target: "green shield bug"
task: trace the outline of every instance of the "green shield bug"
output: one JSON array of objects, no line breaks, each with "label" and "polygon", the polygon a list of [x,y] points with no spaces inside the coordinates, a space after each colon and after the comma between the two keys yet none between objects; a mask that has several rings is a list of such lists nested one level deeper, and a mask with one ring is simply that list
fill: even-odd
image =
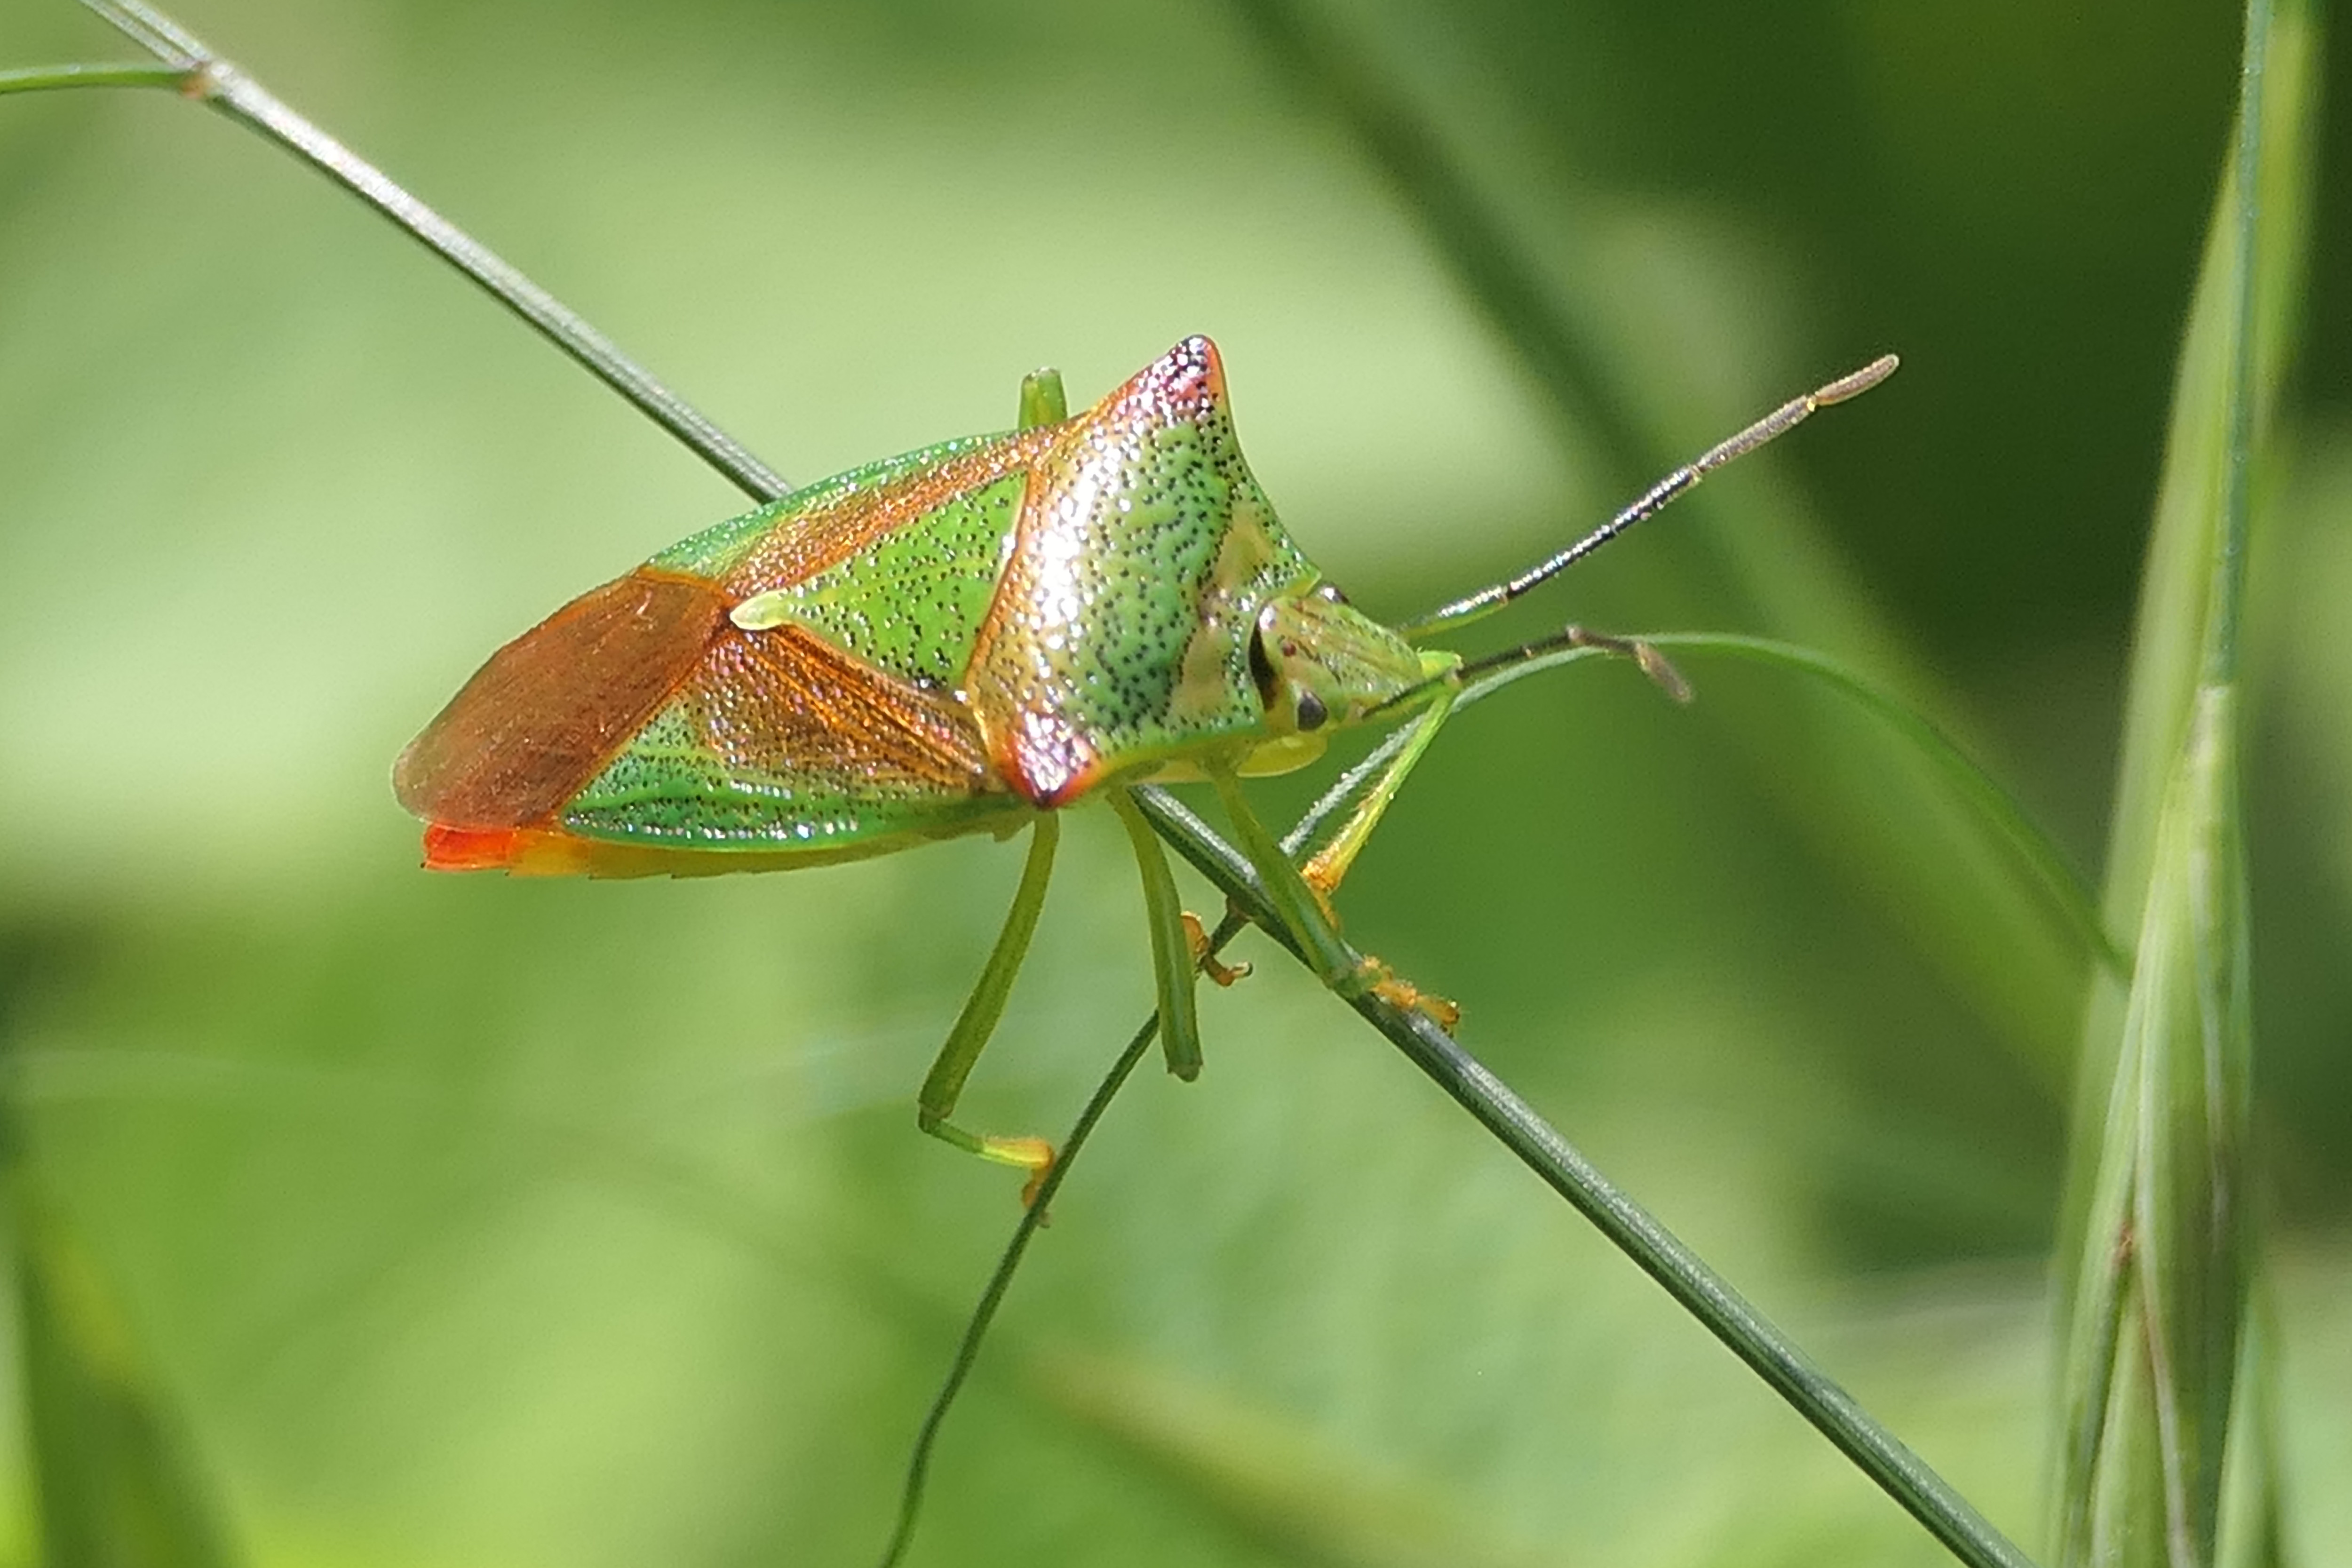
[{"label": "green shield bug", "polygon": [[[1891,355],[1787,405],[1664,478],[1600,529],[1525,573],[1393,628],[1356,611],[1295,546],[1241,456],[1216,348],[1193,336],[1074,417],[1052,371],[1024,381],[1016,429],[945,442],[826,479],[693,536],[571,604],[495,654],[399,758],[394,778],[401,803],[425,821],[428,868],[599,876],[692,875],[832,863],[969,833],[1031,834],[1027,862],[1003,932],[918,1097],[920,1127],[967,1151],[1040,1173],[1054,1156],[1042,1139],[974,1134],[948,1120],[1024,957],[1051,873],[1059,809],[1101,796],[1122,816],[1143,878],[1167,1066],[1186,1079],[1202,1065],[1192,994],[1200,939],[1128,786],[1181,778],[1210,781],[1286,925],[1325,983],[1346,995],[1382,986],[1444,1018],[1448,1008],[1340,952],[1308,907],[1333,890],[1472,674],[1573,645],[1631,654],[1672,689],[1680,681],[1651,649],[1573,627],[1475,665],[1416,640],[1495,611],[1663,508],[1710,471],[1892,374]],[[1238,779],[1305,766],[1341,727],[1409,720],[1413,731],[1322,852],[1296,867],[1249,806]]]}]

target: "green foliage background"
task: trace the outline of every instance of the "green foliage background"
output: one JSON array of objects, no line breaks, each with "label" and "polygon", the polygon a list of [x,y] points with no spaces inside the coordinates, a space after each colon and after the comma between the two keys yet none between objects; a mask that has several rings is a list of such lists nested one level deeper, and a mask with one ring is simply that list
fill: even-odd
[{"label": "green foliage background", "polygon": [[[391,756],[488,649],[576,592],[740,505],[734,493],[386,227],[271,150],[159,92],[0,101],[0,1005],[24,1158],[192,1447],[242,1561],[355,1565],[858,1563],[880,1546],[907,1440],[1013,1209],[1010,1182],[914,1135],[910,1097],[1010,898],[1018,856],[981,843],[789,878],[615,886],[425,878],[383,778]],[[1357,149],[1219,5],[210,3],[190,26],[578,307],[795,479],[1011,418],[1018,374],[1049,361],[1088,399],[1189,331],[1218,338],[1253,463],[1297,536],[1360,604],[1402,616],[1521,565],[1623,499],[1625,457],[1559,420]],[[1893,347],[1906,369],[1517,613],[1491,641],[1556,624],[1779,632],[1689,540],[1767,515],[1859,631],[1841,648],[1920,694],[2096,867],[2130,613],[2175,350],[2232,104],[2237,15],[2188,3],[1564,6],[1471,0],[1324,12],[1432,118],[1667,451],[1692,452],[1784,396]],[[1464,1037],[2016,1536],[2038,1540],[2051,1333],[2046,1295],[2081,961],[2027,900],[1925,918],[1911,889],[1985,880],[1964,839],[1923,840],[1907,864],[1851,819],[1877,755],[1811,721],[1783,677],[1694,664],[1701,701],[1678,712],[1624,670],[1583,668],[1519,688],[1452,727],[1344,893],[1349,935],[1467,1008]],[[1203,1080],[1139,1082],[1067,1188],[941,1457],[917,1563],[1935,1563],[1933,1543],[1332,1002],[1277,961],[1204,1005]],[[2305,342],[2253,565],[2257,1118],[2273,1182],[2289,1520],[2305,1563],[2352,1561],[2352,330],[2346,132],[2322,147]],[[1008,1022],[966,1101],[977,1124],[1057,1132],[1151,994],[1134,873],[1108,814],[1082,813]],[[62,0],[0,0],[0,66],[130,53]],[[32,1560],[31,1481],[0,1453],[0,1554]]]}]

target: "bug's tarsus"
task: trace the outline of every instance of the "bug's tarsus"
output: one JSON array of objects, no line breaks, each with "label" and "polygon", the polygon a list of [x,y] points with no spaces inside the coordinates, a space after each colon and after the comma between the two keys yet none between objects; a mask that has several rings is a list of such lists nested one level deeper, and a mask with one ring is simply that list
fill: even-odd
[{"label": "bug's tarsus", "polygon": [[1897,356],[1886,353],[1865,366],[1785,404],[1664,477],[1592,532],[1522,574],[1402,624],[1397,630],[1412,637],[1484,617],[1552,578],[1636,525],[1662,510],[1711,472],[1779,437],[1821,408],[1848,401],[1883,382],[1899,366]]},{"label": "bug's tarsus", "polygon": [[1423,1015],[1451,1037],[1457,1032],[1463,1012],[1458,1003],[1425,991],[1397,975],[1381,961],[1370,960],[1378,968],[1380,977],[1370,986],[1370,994],[1396,1008]]},{"label": "bug's tarsus", "polygon": [[[1028,1167],[1030,1173],[1019,1194],[1019,1199],[1024,1210],[1035,1209],[1059,1161],[1059,1155],[1051,1142],[1042,1138],[1033,1138],[1022,1141],[1035,1145],[1042,1154],[1041,1158]],[[1050,1224],[1050,1215],[1041,1210],[1035,1222],[1041,1226]]]},{"label": "bug's tarsus", "polygon": [[1652,644],[1636,639],[1633,644],[1633,656],[1645,675],[1676,703],[1686,705],[1695,699],[1695,689],[1668,658]]}]

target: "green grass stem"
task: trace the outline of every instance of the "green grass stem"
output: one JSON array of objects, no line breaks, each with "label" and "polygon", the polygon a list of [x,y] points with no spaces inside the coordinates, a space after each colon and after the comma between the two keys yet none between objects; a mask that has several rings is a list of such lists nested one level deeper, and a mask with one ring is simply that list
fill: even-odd
[{"label": "green grass stem", "polygon": [[88,63],[0,69],[0,94],[92,87],[140,87],[180,89],[190,80],[190,73],[184,68],[141,63]]}]

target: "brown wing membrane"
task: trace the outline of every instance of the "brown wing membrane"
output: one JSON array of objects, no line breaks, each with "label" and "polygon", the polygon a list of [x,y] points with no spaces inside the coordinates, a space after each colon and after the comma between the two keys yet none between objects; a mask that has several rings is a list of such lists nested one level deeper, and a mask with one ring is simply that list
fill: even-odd
[{"label": "brown wing membrane", "polygon": [[541,822],[580,789],[643,724],[704,657],[724,616],[725,602],[712,583],[640,570],[583,595],[495,654],[398,758],[393,779],[401,805],[434,823],[464,829],[513,828]]}]

